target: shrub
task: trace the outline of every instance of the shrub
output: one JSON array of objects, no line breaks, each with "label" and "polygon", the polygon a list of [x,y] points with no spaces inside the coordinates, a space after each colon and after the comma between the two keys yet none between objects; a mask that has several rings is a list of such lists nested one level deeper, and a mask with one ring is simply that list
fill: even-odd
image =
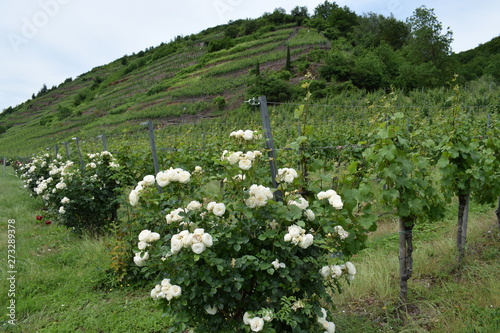
[{"label": "shrub", "polygon": [[78,232],[86,230],[92,233],[102,233],[111,222],[116,219],[116,214],[118,199],[120,192],[120,185],[118,180],[119,166],[115,163],[112,155],[108,151],[96,154],[89,154],[86,158],[87,163],[83,171],[71,161],[62,162],[60,155],[55,158],[48,154],[36,157],[29,163],[20,168],[21,176],[27,189],[34,195],[41,196],[49,212],[55,215],[56,219],[68,227]]},{"label": "shrub", "polygon": [[[166,314],[175,316],[174,325],[168,332],[179,332],[191,327],[196,332],[233,332],[237,331],[290,332],[333,332],[334,326],[324,306],[331,303],[330,292],[340,291],[342,283],[353,279],[356,271],[348,259],[363,247],[366,230],[372,224],[361,222],[358,202],[352,198],[343,199],[332,189],[325,191],[315,185],[303,183],[295,170],[288,168],[278,170],[278,189],[273,189],[255,180],[267,180],[265,168],[260,168],[264,161],[259,150],[260,137],[255,131],[241,131],[232,132],[230,136],[244,146],[243,150],[234,145],[213,160],[226,170],[218,175],[207,174],[200,168],[195,168],[192,172],[176,167],[145,177],[130,193],[129,198],[135,218],[129,225],[137,227],[133,241],[135,250],[130,257],[137,266],[135,273],[157,281],[150,296],[161,303]],[[163,190],[158,194],[157,186]]]},{"label": "shrub", "polygon": [[86,90],[78,92],[78,94],[74,97],[73,104],[75,106],[77,106],[81,104],[87,99],[88,95],[88,91]]},{"label": "shrub", "polygon": [[219,110],[223,110],[226,106],[227,104],[226,99],[222,96],[216,96],[213,101],[213,105]]},{"label": "shrub", "polygon": [[67,118],[72,115],[72,111],[70,108],[59,105],[58,108],[57,116],[58,120],[62,120],[66,118]]}]

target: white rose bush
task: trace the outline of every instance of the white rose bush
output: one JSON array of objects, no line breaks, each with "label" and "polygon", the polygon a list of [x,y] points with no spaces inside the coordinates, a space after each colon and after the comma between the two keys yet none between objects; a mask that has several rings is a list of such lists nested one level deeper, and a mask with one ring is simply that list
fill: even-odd
[{"label": "white rose bush", "polygon": [[[370,207],[357,201],[357,191],[349,190],[351,197],[344,197],[331,189],[322,189],[312,181],[304,192],[305,185],[296,170],[289,168],[280,169],[279,188],[272,188],[266,159],[258,148],[262,140],[257,131],[235,131],[229,136],[244,149],[228,149],[213,159],[225,172],[214,174],[173,166],[154,175],[147,175],[131,191],[129,197],[135,233],[133,237],[134,248],[129,260],[134,263],[133,275],[144,279],[151,287],[151,297],[172,319],[173,325],[167,332],[181,332],[189,328],[197,332],[333,332],[335,328],[331,315],[325,308],[334,309],[332,295],[354,279],[356,272],[349,258],[364,247],[367,231],[374,229],[373,220],[366,219],[359,207]],[[250,161],[250,165],[240,162],[245,159]]]},{"label": "white rose bush", "polygon": [[25,184],[24,186],[32,195],[41,197],[47,210],[54,220],[58,221],[77,232],[88,231],[92,233],[102,233],[116,218],[116,213],[120,196],[122,191],[119,179],[120,168],[112,154],[106,151],[85,156],[84,169],[71,161],[64,161],[60,155],[54,156],[47,154],[34,157],[30,162],[22,166],[18,171]]}]

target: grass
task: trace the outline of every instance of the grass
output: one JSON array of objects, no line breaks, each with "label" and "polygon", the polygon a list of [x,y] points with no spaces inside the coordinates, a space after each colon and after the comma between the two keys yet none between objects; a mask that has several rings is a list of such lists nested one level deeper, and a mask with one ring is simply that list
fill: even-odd
[{"label": "grass", "polygon": [[[22,189],[20,180],[14,176],[10,167],[6,176],[0,175],[0,200],[2,208],[0,215],[1,226],[0,239],[1,247],[0,305],[0,332],[9,332],[157,332],[164,331],[168,324],[168,320],[162,317],[161,311],[155,309],[155,305],[150,298],[148,289],[119,286],[115,288],[99,288],[109,264],[108,238],[92,239],[88,237],[79,237],[64,227],[56,224],[45,224],[45,219],[39,221],[34,217],[41,212],[41,201],[32,198]],[[7,223],[8,219],[15,219],[16,252],[15,273],[16,280],[15,297],[10,297],[7,292],[9,285],[7,269]],[[11,299],[15,299],[15,313],[16,325],[11,325],[8,321],[6,304],[10,304]]]},{"label": "grass", "polygon": [[451,208],[447,220],[434,224],[421,224],[414,232],[414,271],[409,283],[409,302],[406,312],[401,310],[398,300],[399,289],[397,227],[396,221],[389,220],[381,222],[377,231],[372,235],[367,249],[354,259],[359,273],[349,288],[345,288],[345,292],[339,296],[334,296],[337,312],[335,318],[338,330],[344,332],[500,332],[500,284],[497,279],[500,274],[500,237],[493,208],[489,207],[474,206],[471,211],[468,240],[468,251],[465,264],[461,267],[456,265],[455,234],[456,227],[455,210]]},{"label": "grass", "polygon": [[[98,239],[79,237],[64,227],[35,220],[35,216],[41,213],[41,201],[30,197],[22,188],[20,180],[13,175],[9,167],[6,175],[0,173],[0,226],[0,260],[0,332],[163,332],[169,326],[169,318],[164,318],[149,296],[149,287],[144,288],[131,286],[103,287],[101,282],[106,279],[109,256],[108,245],[112,237]],[[415,244],[413,277],[409,282],[409,303],[403,312],[398,302],[398,272],[397,223],[389,218],[380,222],[378,230],[370,236],[369,247],[352,260],[356,265],[358,273],[355,280],[339,295],[334,295],[332,301],[336,306],[333,319],[339,332],[498,332],[500,323],[500,285],[497,280],[500,275],[500,239],[493,208],[472,205],[469,227],[468,248],[465,265],[459,268],[455,262],[455,209],[451,207],[446,220],[433,224],[420,223],[414,232]],[[8,219],[15,219],[16,235],[16,296],[16,326],[9,325],[6,306],[12,298],[6,292],[9,288],[7,262],[7,223]]]}]

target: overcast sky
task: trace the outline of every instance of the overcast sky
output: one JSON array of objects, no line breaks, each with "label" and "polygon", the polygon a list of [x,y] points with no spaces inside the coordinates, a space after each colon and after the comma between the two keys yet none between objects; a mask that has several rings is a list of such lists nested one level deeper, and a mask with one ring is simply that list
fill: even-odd
[{"label": "overcast sky", "polygon": [[[317,5],[325,1],[313,0],[185,0],[177,1],[159,0],[0,0],[0,111],[10,106],[15,106],[27,100],[45,84],[50,88],[70,77],[74,78],[96,67],[113,61],[127,54],[131,54],[173,39],[179,35],[186,36],[233,20],[258,17],[279,7],[284,8],[289,13],[295,6],[306,6],[311,14]],[[450,27],[453,32],[454,41],[452,45],[453,52],[468,50],[488,41],[500,34],[500,0],[433,0],[337,0],[337,4],[348,7],[359,15],[370,12],[387,16],[391,14],[403,21],[412,15],[415,9],[423,5],[432,9],[444,28]]]}]

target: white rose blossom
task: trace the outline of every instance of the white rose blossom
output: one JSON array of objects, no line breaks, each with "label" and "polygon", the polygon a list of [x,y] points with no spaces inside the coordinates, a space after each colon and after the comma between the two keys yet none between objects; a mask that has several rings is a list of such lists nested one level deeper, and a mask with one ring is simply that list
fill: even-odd
[{"label": "white rose blossom", "polygon": [[182,171],[179,172],[178,181],[180,183],[185,184],[189,182],[190,180],[191,174],[187,171],[182,170]]},{"label": "white rose blossom", "polygon": [[147,245],[148,247],[149,245],[147,242],[143,241],[139,241],[138,244],[138,246],[137,246],[140,251],[141,249],[141,251],[146,249]]},{"label": "white rose blossom", "polygon": [[150,230],[142,230],[139,235],[137,239],[141,242],[150,243],[156,241],[160,239],[160,234],[155,232],[151,232]]},{"label": "white rose blossom", "polygon": [[244,154],[240,151],[236,152],[231,153],[227,159],[230,164],[233,165],[237,164],[239,162],[241,155],[243,155]]},{"label": "white rose blossom", "polygon": [[346,275],[345,275],[348,280],[351,281],[355,278],[356,272],[356,270],[354,266],[351,262],[346,262],[345,264],[339,265],[335,265],[325,266],[321,268],[320,273],[325,279],[332,278],[338,278],[342,276],[345,270]]},{"label": "white rose blossom", "polygon": [[165,172],[161,171],[159,172],[158,172],[156,176],[156,180],[157,184],[161,187],[163,187],[167,186],[170,182],[170,180]]},{"label": "white rose blossom", "polygon": [[247,141],[250,141],[254,139],[254,131],[249,130],[245,130],[247,131],[244,131],[242,138]]},{"label": "white rose blossom", "polygon": [[207,209],[208,211],[212,211],[214,207],[217,203],[213,201],[211,203],[210,201],[207,205]]},{"label": "white rose blossom", "polygon": [[273,267],[277,270],[277,269],[282,268],[286,268],[286,266],[283,262],[282,264],[277,258],[276,260],[272,262]]},{"label": "white rose blossom", "polygon": [[327,313],[325,309],[323,307],[321,310],[323,315],[321,316],[322,317],[318,316],[317,320],[320,325],[322,325],[323,328],[326,329],[325,333],[334,333],[335,331],[335,324],[332,322],[327,321]]},{"label": "white rose blossom", "polygon": [[284,241],[286,242],[290,242],[295,245],[297,245],[302,248],[305,249],[312,245],[314,240],[314,236],[311,234],[305,234],[305,230],[299,226],[297,225],[293,225],[288,227],[288,232],[284,237]]},{"label": "white rose blossom", "polygon": [[306,209],[304,212],[304,214],[308,221],[313,221],[315,220],[315,216],[314,212],[310,209]]},{"label": "white rose blossom", "polygon": [[250,208],[260,207],[266,205],[268,200],[272,199],[273,198],[273,194],[270,188],[265,187],[261,185],[258,185],[254,184],[250,187],[249,192],[248,192],[250,196],[245,201],[246,205]]},{"label": "white rose blossom", "polygon": [[186,208],[188,211],[192,211],[200,209],[202,206],[202,204],[200,202],[196,201],[191,201],[186,207]]},{"label": "white rose blossom", "polygon": [[148,242],[152,232],[149,230],[143,230],[139,233],[138,237],[139,241],[141,241]]},{"label": "white rose blossom", "polygon": [[249,170],[252,166],[252,160],[251,160],[247,158],[244,158],[239,160],[238,165],[241,170]]},{"label": "white rose blossom", "polygon": [[226,210],[225,204],[223,203],[215,203],[217,204],[213,205],[212,211],[214,215],[219,216],[223,216]]},{"label": "white rose blossom", "polygon": [[190,247],[192,251],[196,254],[200,254],[207,248],[213,246],[213,239],[210,234],[205,232],[203,228],[198,228],[192,233],[188,233],[190,231],[184,230],[178,234],[173,235],[171,239],[171,250],[172,254],[178,253],[182,248],[186,248]]},{"label": "white rose blossom", "polygon": [[340,239],[344,240],[345,239],[349,237],[349,232],[345,231],[342,226],[335,226],[334,229],[335,232],[339,235]]},{"label": "white rose blossom", "polygon": [[254,317],[254,318],[248,320],[249,322],[250,327],[253,332],[258,332],[262,330],[264,326],[264,321],[262,318],[258,317]]},{"label": "white rose blossom", "polygon": [[148,175],[143,178],[143,186],[153,186],[155,183],[155,176],[151,175]]},{"label": "white rose blossom", "polygon": [[248,130],[238,130],[230,133],[230,137],[233,137],[240,140],[247,141],[252,141],[260,138],[259,134],[258,136],[258,131]]},{"label": "white rose blossom", "polygon": [[181,296],[182,292],[182,291],[181,287],[177,285],[173,285],[170,283],[170,279],[163,279],[160,284],[155,286],[151,291],[151,297],[155,300],[162,298],[164,298],[170,301],[174,298]]},{"label": "white rose blossom", "polygon": [[329,202],[332,207],[338,209],[342,209],[343,207],[343,203],[341,197],[333,190],[330,190],[326,191],[318,192],[317,197],[319,200],[328,199]]},{"label": "white rose blossom", "polygon": [[309,205],[308,201],[302,197],[300,196],[292,200],[288,201],[288,205],[295,205],[301,209],[301,210],[305,210]]},{"label": "white rose blossom", "polygon": [[296,170],[291,168],[280,168],[282,169],[278,169],[278,173],[276,179],[278,182],[293,183],[294,179],[298,178],[298,174]]},{"label": "white rose blossom", "polygon": [[166,220],[168,224],[170,224],[174,222],[179,222],[183,220],[183,216],[179,214],[182,212],[184,212],[186,211],[182,208],[177,208],[166,215]]},{"label": "white rose blossom", "polygon": [[150,253],[141,251],[142,252],[137,252],[134,257],[134,263],[138,266],[144,266],[148,258],[149,260],[149,254]]},{"label": "white rose blossom", "polygon": [[139,192],[135,190],[132,190],[129,195],[129,202],[131,206],[136,206],[138,204],[139,198]]}]

